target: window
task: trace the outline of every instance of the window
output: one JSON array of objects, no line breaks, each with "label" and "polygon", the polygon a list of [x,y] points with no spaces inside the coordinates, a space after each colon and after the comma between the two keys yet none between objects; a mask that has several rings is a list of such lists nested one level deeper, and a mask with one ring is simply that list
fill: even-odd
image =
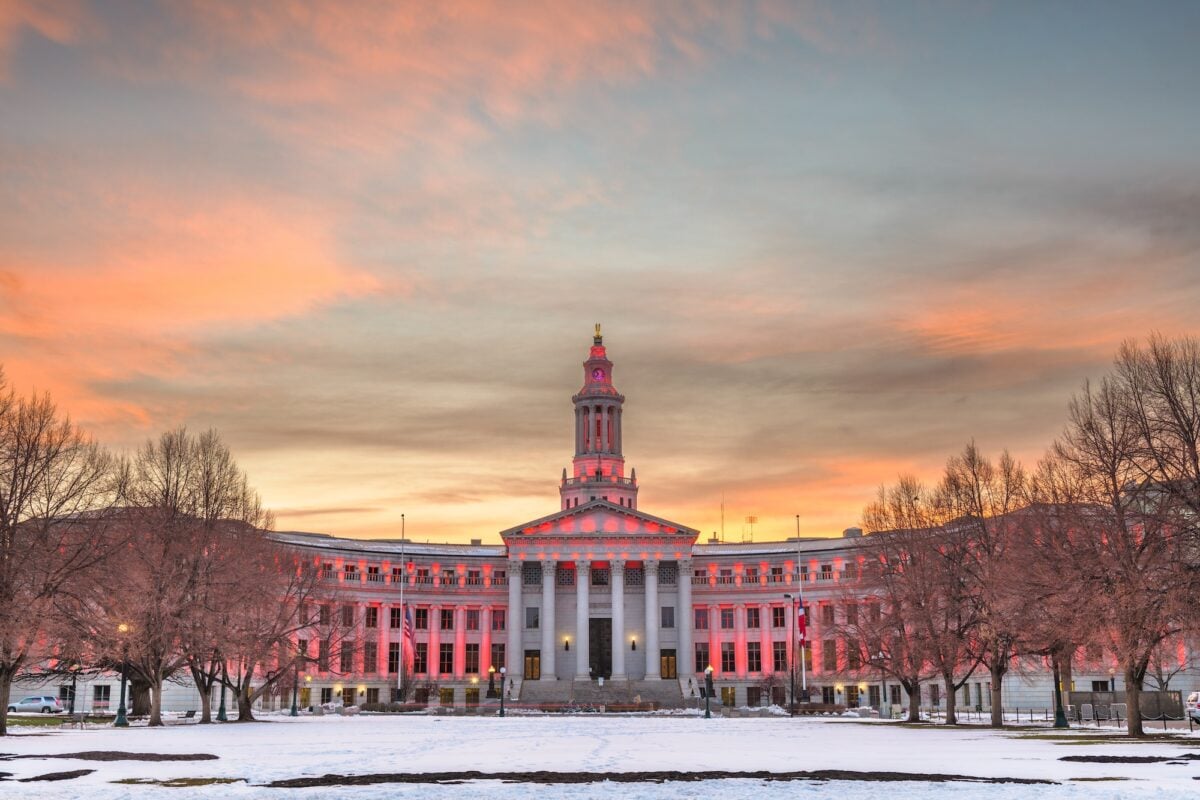
[{"label": "window", "polygon": [[757,707],[762,705],[762,687],[747,687],[747,706],[752,707]]},{"label": "window", "polygon": [[730,642],[721,643],[721,670],[725,673],[731,673],[736,671],[736,667],[734,643]]},{"label": "window", "polygon": [[694,630],[707,630],[709,626],[709,614],[707,608],[696,608],[694,611]]},{"label": "window", "polygon": [[505,644],[501,643],[493,643],[491,646],[491,662],[490,666],[495,667],[497,674],[502,667],[506,668],[505,654]]},{"label": "window", "polygon": [[930,701],[932,706],[940,706],[940,686],[936,684],[930,684]]},{"label": "window", "polygon": [[363,643],[363,669],[364,673],[372,674],[378,671],[378,643],[372,641]]},{"label": "window", "polygon": [[900,706],[902,702],[901,686],[897,684],[889,685],[890,700],[890,704],[896,706]]},{"label": "window", "polygon": [[332,701],[332,687],[322,687],[320,691],[320,700],[321,704],[330,704]]},{"label": "window", "polygon": [[368,688],[366,691],[366,703],[371,704],[379,704],[379,688]]},{"label": "window", "polygon": [[355,620],[355,611],[353,605],[343,605],[341,612],[341,625],[348,628],[354,626]]},{"label": "window", "polygon": [[698,642],[694,644],[695,656],[695,667],[697,672],[704,672],[710,663],[709,654],[709,646],[707,642]]},{"label": "window", "polygon": [[525,610],[525,628],[528,630],[539,629],[540,609],[537,607],[527,607]]},{"label": "window", "polygon": [[347,640],[342,643],[340,651],[340,671],[343,673],[349,673],[353,671],[354,661],[354,642],[351,640]]},{"label": "window", "polygon": [[772,658],[773,670],[777,672],[788,671],[787,642],[772,642]]},{"label": "window", "polygon": [[394,585],[402,582],[404,576],[402,567],[393,567],[391,571],[391,581]]},{"label": "window", "polygon": [[822,667],[825,672],[836,672],[838,668],[836,640],[828,639],[822,643],[822,654],[823,660]]},{"label": "window", "polygon": [[442,609],[440,612],[440,630],[445,631],[449,631],[454,629],[454,609]]},{"label": "window", "polygon": [[856,670],[860,668],[861,664],[860,652],[854,642],[848,640],[845,644],[846,664],[848,670]]},{"label": "window", "polygon": [[358,573],[356,565],[346,564],[344,567],[344,581],[349,582],[358,582]]},{"label": "window", "polygon": [[527,564],[523,564],[522,573],[522,583],[526,586],[537,586],[541,584],[541,569],[540,564]]},{"label": "window", "polygon": [[398,674],[400,663],[400,643],[393,642],[388,644],[388,666],[387,668],[388,674]]},{"label": "window", "polygon": [[731,707],[736,706],[736,688],[732,686],[723,686],[720,690],[722,706]]},{"label": "window", "polygon": [[355,704],[354,688],[350,687],[344,687],[341,694],[342,700],[342,704],[345,706],[351,706]]},{"label": "window", "polygon": [[605,568],[593,568],[591,571],[591,586],[596,587],[607,587],[609,584],[609,570]]},{"label": "window", "polygon": [[111,685],[93,685],[93,709],[106,709],[109,705],[111,701]]},{"label": "window", "polygon": [[746,567],[744,575],[744,583],[749,584],[758,583],[758,567]]},{"label": "window", "polygon": [[859,687],[853,684],[849,684],[845,687],[846,695],[846,703],[848,707],[857,707],[859,704]]},{"label": "window", "polygon": [[726,630],[731,630],[734,628],[735,618],[735,613],[733,608],[722,608],[720,611],[720,621],[721,629]]},{"label": "window", "polygon": [[770,570],[769,582],[774,583],[783,583],[783,566],[772,566]]},{"label": "window", "polygon": [[477,569],[473,570],[468,570],[467,575],[467,585],[472,586],[480,586],[484,584],[481,576],[481,571]]},{"label": "window", "polygon": [[772,614],[772,628],[781,628],[785,627],[786,619],[786,611],[784,607],[780,606],[773,606],[771,610]]},{"label": "window", "polygon": [[868,605],[867,609],[868,619],[872,622],[876,623],[881,621],[881,605],[877,602],[873,602]]},{"label": "window", "polygon": [[452,674],[454,670],[454,643],[441,643],[439,651],[439,673],[447,675]]},{"label": "window", "polygon": [[441,575],[440,584],[443,586],[453,586],[457,584],[457,580],[455,570],[451,568],[443,568]]},{"label": "window", "polygon": [[468,674],[480,674],[480,647],[479,643],[467,643],[465,646],[465,672]]},{"label": "window", "polygon": [[415,674],[426,674],[428,671],[428,643],[421,642],[415,644],[413,664],[413,670]]},{"label": "window", "polygon": [[1092,680],[1092,687],[1091,691],[1096,692],[1109,692],[1109,681],[1100,681]]},{"label": "window", "polygon": [[674,607],[660,607],[660,627],[664,629],[673,629],[675,626]]},{"label": "window", "polygon": [[758,629],[760,626],[760,609],[757,607],[750,607],[746,609],[747,621],[747,628],[752,629]]},{"label": "window", "polygon": [[318,659],[318,671],[328,671],[330,668],[330,659],[331,645],[328,639],[320,640],[319,646]]},{"label": "window", "polygon": [[379,608],[375,606],[370,606],[365,609],[364,625],[366,628],[373,629],[378,627]]},{"label": "window", "polygon": [[331,622],[331,617],[332,613],[330,605],[326,604],[319,605],[319,616],[318,620],[320,625],[329,625]]},{"label": "window", "polygon": [[829,625],[834,625],[834,610],[833,605],[826,603],[820,605],[821,619],[822,624]]},{"label": "window", "polygon": [[491,630],[496,631],[504,631],[506,628],[506,611],[503,609],[493,609],[491,613]]},{"label": "window", "polygon": [[827,705],[832,705],[836,703],[836,694],[834,686],[824,686],[821,688],[822,696],[822,702]]},{"label": "window", "polygon": [[417,608],[414,612],[414,628],[418,630],[429,630],[429,608]]},{"label": "window", "polygon": [[401,629],[403,626],[403,609],[399,607],[394,607],[390,609],[390,617],[389,622],[390,628],[394,630]]},{"label": "window", "polygon": [[308,639],[297,639],[297,654],[302,658],[307,658],[308,654]]},{"label": "window", "polygon": [[478,631],[480,628],[480,609],[466,609],[465,622],[466,630],[471,631]]},{"label": "window", "polygon": [[858,605],[855,603],[847,603],[845,611],[847,625],[856,625],[858,621]]},{"label": "window", "polygon": [[761,642],[747,642],[747,668],[749,672],[762,672],[762,665]]},{"label": "window", "polygon": [[383,576],[380,570],[379,566],[369,566],[367,569],[367,582],[383,582]]}]

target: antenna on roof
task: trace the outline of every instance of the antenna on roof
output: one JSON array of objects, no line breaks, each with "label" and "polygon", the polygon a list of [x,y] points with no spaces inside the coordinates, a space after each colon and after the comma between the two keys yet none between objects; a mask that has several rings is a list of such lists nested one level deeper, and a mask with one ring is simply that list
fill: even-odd
[{"label": "antenna on roof", "polygon": [[[758,517],[755,515],[750,515],[745,518],[745,521],[750,525],[749,534],[749,541],[753,543],[753,526],[758,521]],[[744,529],[743,532],[743,542],[747,541],[744,534]]]},{"label": "antenna on roof", "polygon": [[720,531],[720,537],[723,542],[725,534],[725,506],[724,493],[723,491],[721,496],[720,515],[721,524]]}]

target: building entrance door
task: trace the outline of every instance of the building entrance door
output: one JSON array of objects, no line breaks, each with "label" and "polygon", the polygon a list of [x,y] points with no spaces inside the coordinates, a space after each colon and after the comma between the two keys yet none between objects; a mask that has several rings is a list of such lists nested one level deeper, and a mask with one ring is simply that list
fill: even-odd
[{"label": "building entrance door", "polygon": [[589,664],[592,678],[610,678],[612,670],[612,620],[607,618],[590,618],[589,623]]},{"label": "building entrance door", "polygon": [[677,679],[676,651],[673,649],[664,649],[660,651],[660,677],[663,679]]},{"label": "building entrance door", "polygon": [[540,650],[526,650],[524,653],[524,665],[523,678],[527,680],[540,680]]}]

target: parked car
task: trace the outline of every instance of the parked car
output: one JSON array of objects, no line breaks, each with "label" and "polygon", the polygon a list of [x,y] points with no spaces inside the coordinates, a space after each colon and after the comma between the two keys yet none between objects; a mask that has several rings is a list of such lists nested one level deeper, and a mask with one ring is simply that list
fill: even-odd
[{"label": "parked car", "polygon": [[1191,692],[1188,696],[1185,703],[1185,709],[1187,716],[1191,718],[1196,723],[1200,724],[1200,692]]},{"label": "parked car", "polygon": [[25,712],[59,713],[65,710],[59,698],[52,696],[29,696],[8,705],[8,712],[20,711]]}]

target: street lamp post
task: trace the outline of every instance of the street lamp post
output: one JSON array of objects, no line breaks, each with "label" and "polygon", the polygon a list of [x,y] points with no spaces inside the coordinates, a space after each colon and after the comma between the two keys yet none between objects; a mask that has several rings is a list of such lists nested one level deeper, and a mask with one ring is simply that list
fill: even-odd
[{"label": "street lamp post", "polygon": [[216,719],[221,722],[227,722],[226,705],[226,677],[224,665],[222,667],[220,702],[218,712]]},{"label": "street lamp post", "polygon": [[495,678],[496,670],[495,666],[491,665],[488,670],[489,680],[486,696],[489,699],[496,699],[496,693]]},{"label": "street lamp post", "polygon": [[292,703],[290,712],[290,716],[295,717],[299,717],[298,703],[299,679],[299,659],[297,659],[294,669],[294,683],[293,688]]},{"label": "street lamp post", "polygon": [[889,705],[886,698],[887,693],[886,674],[884,664],[885,655],[882,650],[877,653],[877,657],[879,661],[881,674],[881,688],[879,712],[881,720],[884,716],[884,711],[885,705]]},{"label": "street lamp post", "polygon": [[714,689],[712,677],[713,672],[713,668],[710,663],[705,670],[705,679],[706,683],[705,690],[705,719],[711,719],[710,705],[711,699]]},{"label": "street lamp post", "polygon": [[130,627],[125,623],[119,623],[118,630],[122,637],[122,652],[121,675],[119,698],[119,704],[116,718],[114,722],[114,727],[128,727],[129,723],[126,714],[126,682],[127,676],[128,642],[127,635]]},{"label": "street lamp post", "polygon": [[506,673],[506,667],[500,667],[500,684],[501,688],[500,693],[500,701],[501,701],[499,714],[500,718],[505,716],[505,699],[506,693],[505,689]]},{"label": "street lamp post", "polygon": [[795,716],[796,710],[796,693],[795,676],[796,672],[795,663],[796,656],[795,647],[795,634],[796,612],[794,600],[792,594],[784,594],[785,599],[792,605],[791,622],[791,631],[789,643],[789,647],[790,655],[789,659],[790,693],[789,712],[791,716]]}]

